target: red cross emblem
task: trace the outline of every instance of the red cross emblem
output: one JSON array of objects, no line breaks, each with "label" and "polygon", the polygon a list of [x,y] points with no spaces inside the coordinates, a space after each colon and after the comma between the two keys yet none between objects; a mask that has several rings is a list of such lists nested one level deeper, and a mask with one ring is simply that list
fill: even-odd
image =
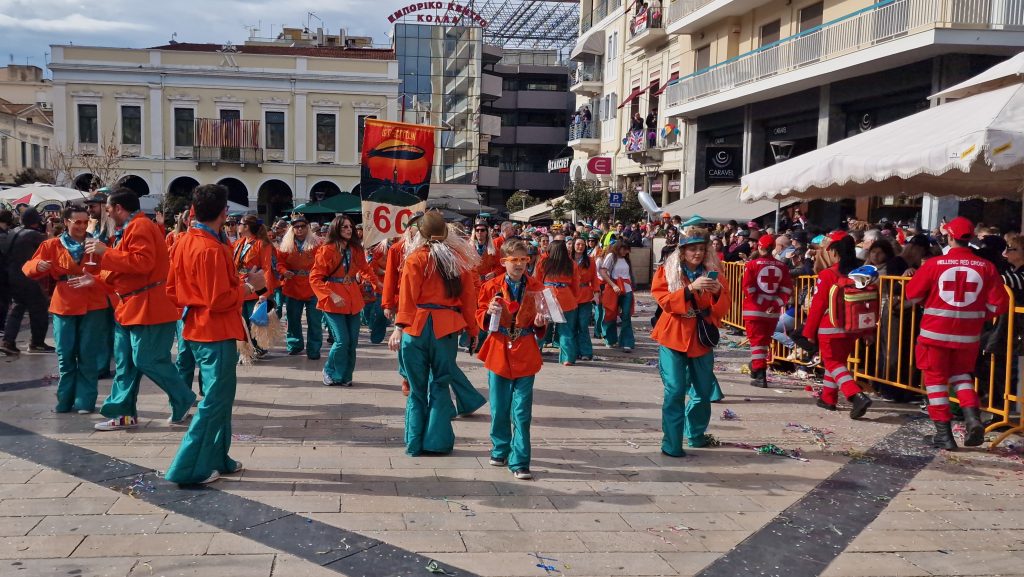
[{"label": "red cross emblem", "polygon": [[761,291],[768,294],[772,294],[776,293],[780,285],[782,278],[781,270],[775,266],[767,266],[758,271],[757,284]]},{"label": "red cross emblem", "polygon": [[953,267],[943,272],[938,279],[939,297],[948,304],[957,307],[965,307],[974,303],[978,298],[983,287],[983,281],[980,275],[976,270],[966,267]]}]

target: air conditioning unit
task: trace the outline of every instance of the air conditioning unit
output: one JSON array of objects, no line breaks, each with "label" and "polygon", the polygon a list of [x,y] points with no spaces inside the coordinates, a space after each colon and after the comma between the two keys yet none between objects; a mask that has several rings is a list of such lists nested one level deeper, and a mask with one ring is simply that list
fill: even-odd
[{"label": "air conditioning unit", "polygon": [[46,110],[51,110],[52,108],[52,103],[48,102],[38,102],[37,104],[41,109]]}]

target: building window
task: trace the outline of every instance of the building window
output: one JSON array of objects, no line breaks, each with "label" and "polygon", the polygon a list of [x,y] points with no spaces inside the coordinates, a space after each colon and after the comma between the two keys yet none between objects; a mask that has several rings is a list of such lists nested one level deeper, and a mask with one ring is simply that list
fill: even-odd
[{"label": "building window", "polygon": [[98,144],[98,107],[94,104],[80,104],[77,106],[78,116],[78,139],[79,143]]},{"label": "building window", "polygon": [[710,44],[700,48],[695,51],[695,71],[700,71],[710,67],[711,48]]},{"label": "building window", "polygon": [[0,166],[7,167],[8,163],[7,154],[8,137],[0,137]]},{"label": "building window", "polygon": [[358,132],[357,139],[357,152],[362,152],[362,143],[364,138],[365,130],[365,123],[366,119],[375,119],[378,117],[375,115],[357,115],[357,128]]},{"label": "building window", "polygon": [[195,140],[195,111],[191,108],[174,108],[174,145],[177,147],[193,147]]},{"label": "building window", "polygon": [[125,145],[140,145],[142,140],[141,131],[141,106],[121,106],[121,118],[122,136],[121,143]]},{"label": "building window", "polygon": [[336,115],[332,114],[316,114],[316,150],[319,152],[336,152]]},{"label": "building window", "polygon": [[281,150],[285,149],[285,113],[282,111],[267,111],[265,115],[266,135],[265,133],[266,149]]},{"label": "building window", "polygon": [[48,161],[49,157],[48,150],[48,146],[43,146],[42,159],[44,168],[49,166],[49,162]]},{"label": "building window", "polygon": [[42,167],[41,156],[41,148],[39,144],[31,144],[32,163],[32,167],[37,168]]},{"label": "building window", "polygon": [[800,33],[819,26],[823,23],[823,2],[818,2],[800,10]]},{"label": "building window", "polygon": [[780,40],[781,24],[781,20],[776,20],[761,26],[760,31],[760,40],[761,38],[760,46],[764,46],[771,44]]},{"label": "building window", "polygon": [[21,167],[25,168],[29,167],[28,162],[27,143],[23,141],[20,143],[21,161]]}]

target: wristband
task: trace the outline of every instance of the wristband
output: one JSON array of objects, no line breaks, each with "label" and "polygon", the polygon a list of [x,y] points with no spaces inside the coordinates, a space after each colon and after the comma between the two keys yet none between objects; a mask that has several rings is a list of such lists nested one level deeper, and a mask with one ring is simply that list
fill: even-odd
[{"label": "wristband", "polygon": [[255,291],[254,295],[261,296],[267,292],[267,290],[266,288],[262,288],[262,289]]}]

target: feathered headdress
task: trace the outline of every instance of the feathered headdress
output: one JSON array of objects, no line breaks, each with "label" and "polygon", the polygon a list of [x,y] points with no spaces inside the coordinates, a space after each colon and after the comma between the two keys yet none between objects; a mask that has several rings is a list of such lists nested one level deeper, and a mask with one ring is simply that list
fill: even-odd
[{"label": "feathered headdress", "polygon": [[436,269],[443,272],[447,278],[459,278],[463,273],[473,271],[479,264],[480,258],[471,242],[459,235],[455,226],[447,223],[439,211],[434,210],[427,212],[415,221],[417,233],[411,241],[407,239],[404,251],[406,258],[421,247],[428,247],[430,258]]}]

